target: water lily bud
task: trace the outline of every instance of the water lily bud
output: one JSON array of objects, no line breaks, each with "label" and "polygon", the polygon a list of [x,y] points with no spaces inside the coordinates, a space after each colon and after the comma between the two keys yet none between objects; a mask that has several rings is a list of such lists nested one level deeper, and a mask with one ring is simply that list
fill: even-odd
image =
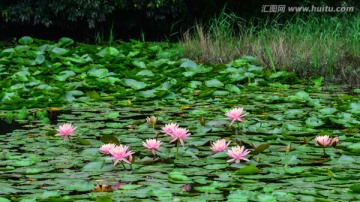
[{"label": "water lily bud", "polygon": [[151,118],[147,117],[146,120],[149,125],[155,126],[156,122],[157,122],[157,118],[154,116],[149,117]]},{"label": "water lily bud", "polygon": [[337,137],[335,137],[331,139],[330,146],[335,147],[339,142],[339,138]]},{"label": "water lily bud", "polygon": [[192,187],[191,184],[186,184],[182,186],[181,189],[182,192],[187,192],[191,191]]},{"label": "water lily bud", "polygon": [[285,153],[286,151],[286,156],[291,150],[291,143],[289,143],[286,148]]},{"label": "water lily bud", "polygon": [[205,120],[203,116],[201,116],[200,124],[203,126],[205,125]]}]

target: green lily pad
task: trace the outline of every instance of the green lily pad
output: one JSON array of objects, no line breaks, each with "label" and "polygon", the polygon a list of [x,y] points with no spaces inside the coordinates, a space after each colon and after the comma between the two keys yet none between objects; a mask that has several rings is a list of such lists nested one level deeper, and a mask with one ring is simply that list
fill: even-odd
[{"label": "green lily pad", "polygon": [[213,79],[211,80],[205,81],[205,85],[208,87],[220,87],[224,86],[224,84],[218,80],[217,79]]},{"label": "green lily pad", "polygon": [[121,83],[126,86],[130,87],[135,90],[139,90],[147,87],[148,85],[146,83],[137,81],[133,79],[121,79]]},{"label": "green lily pad", "polygon": [[171,182],[182,183],[186,183],[191,182],[191,179],[182,173],[183,172],[177,171],[173,171],[168,174],[169,180],[173,181]]},{"label": "green lily pad", "polygon": [[55,47],[50,51],[56,55],[60,56],[64,55],[70,51],[64,48]]},{"label": "green lily pad", "polygon": [[100,140],[104,143],[106,144],[111,143],[113,143],[117,145],[120,145],[120,142],[115,136],[107,134],[104,134],[101,138]]},{"label": "green lily pad", "polygon": [[351,186],[350,185],[350,190],[351,190],[356,193],[360,193],[360,184],[355,184]]},{"label": "green lily pad", "polygon": [[229,164],[211,164],[213,165],[208,165],[204,167],[205,169],[214,170],[218,170],[226,168],[228,165]]},{"label": "green lily pad", "polygon": [[33,39],[31,37],[27,36],[24,36],[22,37],[18,40],[20,44],[24,45],[28,45],[33,43]]},{"label": "green lily pad", "polygon": [[103,162],[101,161],[99,162],[90,162],[83,167],[82,170],[83,171],[87,171],[92,172],[97,171],[101,171],[102,165],[103,167]]},{"label": "green lily pad", "polygon": [[68,79],[68,78],[76,75],[73,71],[65,70],[67,71],[63,71],[59,73],[60,74],[54,76],[54,79],[60,81],[64,81]]},{"label": "green lily pad", "polygon": [[247,166],[243,168],[238,169],[235,173],[237,175],[251,175],[257,173],[261,172],[259,171],[261,170],[254,165],[250,165],[248,166]]},{"label": "green lily pad", "polygon": [[316,127],[324,125],[325,123],[319,119],[315,117],[308,117],[310,118],[306,119],[306,124],[309,126]]},{"label": "green lily pad", "polygon": [[81,182],[70,183],[66,188],[65,186],[65,190],[78,191],[80,192],[85,191],[89,191],[93,190],[95,186],[93,185],[95,184],[85,181],[79,181]]}]

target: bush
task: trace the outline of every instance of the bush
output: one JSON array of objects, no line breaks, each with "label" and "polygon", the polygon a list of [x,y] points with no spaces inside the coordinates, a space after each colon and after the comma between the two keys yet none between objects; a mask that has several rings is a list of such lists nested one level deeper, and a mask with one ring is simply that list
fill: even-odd
[{"label": "bush", "polygon": [[70,22],[78,22],[76,23],[86,22],[89,28],[94,28],[97,23],[105,21],[107,16],[112,13],[115,8],[111,2],[107,0],[79,0],[75,1],[69,0],[24,0],[11,3],[1,12],[6,22],[28,24],[32,24],[36,25],[39,24],[44,25],[47,27],[61,23],[62,26],[66,26]]}]

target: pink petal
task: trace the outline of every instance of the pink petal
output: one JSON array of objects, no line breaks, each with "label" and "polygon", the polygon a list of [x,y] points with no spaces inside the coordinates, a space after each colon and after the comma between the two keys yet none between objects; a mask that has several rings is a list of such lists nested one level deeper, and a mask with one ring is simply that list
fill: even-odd
[{"label": "pink petal", "polygon": [[[245,161],[249,161],[249,159],[242,157],[244,158],[240,158]],[[239,160],[240,162],[240,159]]]},{"label": "pink petal", "polygon": [[182,146],[184,146],[184,140],[180,138],[181,139],[179,139]]},{"label": "pink petal", "polygon": [[177,140],[177,138],[175,137],[173,137],[170,142],[171,143]]},{"label": "pink petal", "polygon": [[128,160],[124,158],[123,160],[122,158],[123,161],[129,164],[131,164],[129,160],[128,162]]},{"label": "pink petal", "polygon": [[119,161],[119,159],[116,159],[114,162],[113,166],[114,168]]}]

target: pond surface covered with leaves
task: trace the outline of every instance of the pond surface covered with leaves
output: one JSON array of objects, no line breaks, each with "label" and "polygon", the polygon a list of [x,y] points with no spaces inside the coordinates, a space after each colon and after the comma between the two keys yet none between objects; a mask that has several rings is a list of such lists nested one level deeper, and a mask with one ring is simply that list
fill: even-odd
[{"label": "pond surface covered with leaves", "polygon": [[[360,200],[360,101],[358,88],[351,94],[344,93],[336,88],[321,88],[321,78],[313,78],[310,84],[297,80],[294,74],[287,72],[269,72],[255,65],[255,58],[245,57],[223,65],[199,64],[188,59],[181,59],[181,53],[176,46],[164,44],[142,43],[135,41],[110,47],[76,44],[71,39],[63,38],[57,43],[48,43],[25,37],[19,40],[20,44],[0,51],[1,100],[0,141],[0,201],[86,201],[90,200],[105,201],[330,201],[345,201]],[[99,146],[111,142],[131,146],[134,159],[133,165],[125,164],[126,170],[119,164],[113,167],[113,162],[99,152]],[[231,142],[230,146],[243,145],[252,152],[247,156],[250,162],[226,163],[229,158],[226,152],[212,153],[211,143],[222,138]],[[188,129],[191,134],[185,141],[184,147],[179,147],[179,157],[175,160],[176,147],[162,131],[163,125],[175,122]],[[242,107],[247,115],[239,133],[236,123],[231,127],[225,113],[235,107]],[[321,134],[340,138],[337,147],[326,147],[326,155],[313,139]],[[77,128],[71,142],[56,136],[58,126],[64,123],[72,123]],[[155,158],[142,144],[146,139],[156,137],[163,142]],[[154,115],[158,119],[154,128],[146,123],[146,118]]]}]

